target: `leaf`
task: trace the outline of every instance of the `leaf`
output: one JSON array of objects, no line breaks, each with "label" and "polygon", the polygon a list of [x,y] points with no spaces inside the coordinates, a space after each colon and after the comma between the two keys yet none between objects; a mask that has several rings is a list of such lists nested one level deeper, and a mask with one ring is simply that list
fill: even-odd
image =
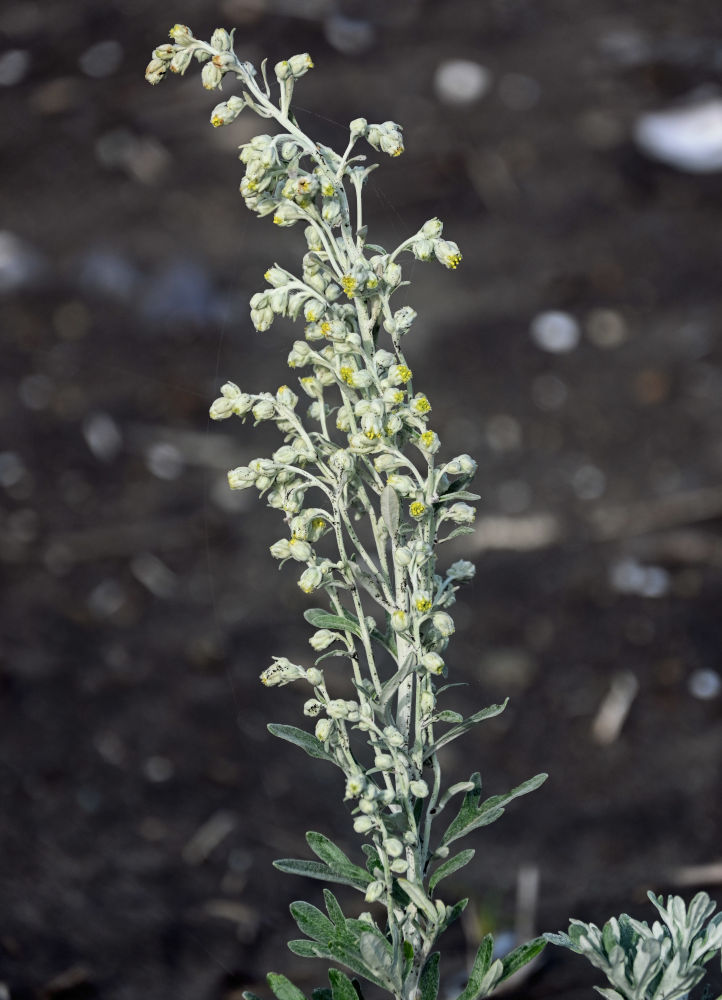
[{"label": "leaf", "polygon": [[469,901],[468,898],[464,898],[456,903],[447,913],[447,915],[439,928],[439,934],[449,928],[460,916],[465,909]]},{"label": "leaf", "polygon": [[349,886],[361,891],[365,891],[367,886],[372,880],[370,876],[361,869],[357,869],[364,877],[357,876],[352,871],[334,872],[327,865],[316,862],[299,859],[278,859],[272,863],[276,869],[285,873]]},{"label": "leaf", "polygon": [[413,903],[434,922],[438,916],[435,905],[428,898],[420,886],[404,878],[398,878],[397,881],[399,885]]},{"label": "leaf", "polygon": [[393,958],[391,948],[386,940],[373,933],[362,934],[359,940],[359,949],[362,960],[377,977],[385,981],[394,988],[392,974]]},{"label": "leaf", "polygon": [[443,710],[434,717],[434,722],[455,723],[463,723],[463,716],[458,712],[450,710]]},{"label": "leaf", "polygon": [[331,921],[316,907],[309,903],[302,901],[298,901],[290,904],[290,911],[300,930],[310,938],[326,944],[335,937],[335,928]]},{"label": "leaf", "polygon": [[455,528],[447,535],[442,538],[438,539],[438,544],[444,543],[462,535],[466,535],[474,533],[475,529],[474,527],[467,525],[460,525]]},{"label": "leaf", "polygon": [[414,654],[410,653],[406,658],[398,671],[387,681],[383,684],[379,698],[379,704],[382,709],[385,708],[388,703],[403,682],[408,676],[416,662]]},{"label": "leaf", "polygon": [[481,499],[480,495],[460,489],[451,492],[447,491],[446,493],[439,497],[437,503],[441,504],[442,503],[452,501],[466,500],[475,501]]},{"label": "leaf", "polygon": [[359,624],[358,619],[350,614],[342,616],[333,614],[323,609],[313,608],[307,609],[304,613],[304,617],[309,624],[316,628],[320,629],[324,628],[334,630],[342,630],[351,632],[358,637],[362,636]]},{"label": "leaf", "polygon": [[326,907],[329,917],[337,929],[341,929],[345,928],[346,922],[345,916],[338,902],[333,894],[328,889],[324,889],[323,894]]},{"label": "leaf", "polygon": [[388,485],[382,490],[380,497],[380,508],[382,517],[390,535],[394,538],[398,532],[400,517],[400,504],[398,496],[395,490],[392,486]]},{"label": "leaf", "polygon": [[358,1000],[358,996],[351,980],[342,971],[334,969],[330,969],[328,975],[332,990],[332,1000]]},{"label": "leaf", "polygon": [[365,844],[361,847],[367,857],[366,867],[370,875],[374,878],[376,877],[374,873],[377,870],[383,871],[383,866],[379,854],[373,845],[369,844]]},{"label": "leaf", "polygon": [[269,973],[267,976],[267,981],[277,1000],[305,1000],[304,994],[289,980],[281,974]]},{"label": "leaf", "polygon": [[316,942],[308,939],[296,939],[288,941],[287,946],[291,952],[299,956],[307,958],[314,958],[318,957],[316,953]]},{"label": "leaf", "polygon": [[490,797],[480,805],[481,779],[478,772],[470,778],[475,784],[475,788],[466,794],[459,812],[444,834],[441,842],[443,846],[481,826],[489,825],[502,815],[505,807],[509,802],[538,788],[549,777],[544,772],[523,782],[507,793]]},{"label": "leaf", "polygon": [[483,939],[477,951],[467,985],[456,1000],[474,1000],[483,995],[481,991],[484,980],[490,969],[493,951],[493,938],[491,934],[487,934]]},{"label": "leaf", "polygon": [[427,751],[426,758],[428,759],[440,749],[459,737],[469,730],[473,726],[487,719],[495,717],[502,713],[505,709],[509,699],[507,698],[500,704],[493,705],[479,711],[464,720],[441,736]]},{"label": "leaf", "polygon": [[299,747],[312,757],[329,761],[336,764],[334,757],[323,748],[323,744],[311,733],[294,726],[271,723],[267,727],[270,733]]},{"label": "leaf", "polygon": [[436,886],[443,878],[447,877],[460,869],[469,863],[474,856],[475,852],[473,849],[467,849],[449,859],[435,870],[429,880],[429,891],[433,891]]},{"label": "leaf", "polygon": [[388,602],[379,584],[380,577],[376,574],[372,575],[365,571],[355,564],[351,563],[350,567],[357,583],[361,586],[383,607],[388,609]]},{"label": "leaf", "polygon": [[419,1000],[436,1000],[438,993],[440,981],[439,963],[440,957],[440,952],[434,952],[428,958],[421,973],[419,985]]},{"label": "leaf", "polygon": [[500,982],[510,977],[520,969],[531,961],[543,950],[546,945],[546,935],[536,938],[514,949],[502,958],[503,972],[500,978]]}]

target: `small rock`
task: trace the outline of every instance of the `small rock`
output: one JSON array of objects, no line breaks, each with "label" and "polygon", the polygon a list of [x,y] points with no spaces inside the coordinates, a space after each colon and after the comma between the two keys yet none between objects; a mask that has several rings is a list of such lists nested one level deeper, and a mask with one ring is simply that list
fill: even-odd
[{"label": "small rock", "polygon": [[374,43],[376,38],[375,30],[372,24],[365,20],[347,17],[340,14],[333,14],[324,20],[324,32],[326,39],[332,47],[345,55],[359,55],[370,50]]},{"label": "small rock", "polygon": [[577,347],[580,339],[580,332],[579,325],[574,317],[567,313],[555,310],[540,313],[532,321],[530,328],[530,334],[535,344],[543,350],[553,353],[566,353]]},{"label": "small rock", "polygon": [[83,420],[82,425],[83,436],[90,450],[95,457],[105,462],[110,462],[116,457],[122,448],[123,440],[121,432],[115,421],[109,414],[102,412],[89,413]]},{"label": "small rock", "polygon": [[121,65],[124,53],[122,47],[117,40],[105,40],[94,44],[81,55],[78,62],[81,70],[88,76],[95,78],[103,78],[113,75]]},{"label": "small rock", "polygon": [[436,95],[443,103],[459,105],[468,104],[478,100],[487,93],[491,85],[491,74],[485,67],[474,61],[463,59],[452,59],[441,63],[436,69],[433,84]]},{"label": "small rock", "polygon": [[30,56],[28,50],[16,49],[12,49],[3,53],[0,57],[0,86],[13,86],[21,82],[26,75],[30,64]]},{"label": "small rock", "polygon": [[620,593],[628,594],[650,598],[659,598],[665,596],[669,591],[671,582],[669,573],[663,568],[658,566],[645,566],[633,559],[624,559],[614,565],[611,570],[609,577],[611,586]]},{"label": "small rock", "polygon": [[145,454],[146,464],[150,472],[158,478],[166,480],[177,479],[182,473],[184,466],[182,453],[175,445],[165,442],[156,442],[148,447]]},{"label": "small rock", "polygon": [[689,106],[641,115],[634,126],[634,138],[640,149],[650,157],[679,170],[695,174],[713,173],[722,170],[722,98],[712,98]]},{"label": "small rock", "polygon": [[628,335],[625,320],[618,312],[608,309],[595,309],[590,312],[586,319],[585,326],[588,339],[596,346],[603,349],[610,349],[618,347],[626,340]]},{"label": "small rock", "polygon": [[710,669],[701,669],[693,672],[689,678],[688,683],[688,688],[691,695],[696,698],[702,700],[711,700],[719,696],[722,691],[722,678],[718,672]]},{"label": "small rock", "polygon": [[541,89],[537,81],[527,75],[518,73],[506,73],[499,82],[498,90],[501,101],[510,109],[516,111],[524,111],[529,110],[537,104],[541,95]]},{"label": "small rock", "polygon": [[7,294],[21,289],[33,284],[41,275],[45,268],[44,262],[40,254],[31,247],[28,243],[9,231],[4,230],[0,232],[0,294]]}]

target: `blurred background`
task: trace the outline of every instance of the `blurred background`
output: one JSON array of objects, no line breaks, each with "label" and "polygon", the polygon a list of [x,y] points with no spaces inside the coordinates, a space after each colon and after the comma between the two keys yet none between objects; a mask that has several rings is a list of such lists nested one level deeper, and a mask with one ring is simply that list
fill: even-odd
[{"label": "blurred background", "polygon": [[[373,173],[366,198],[371,241],[392,247],[436,214],[465,253],[459,271],[410,262],[407,300],[420,314],[405,348],[449,456],[467,451],[479,461],[477,533],[447,555],[475,560],[478,578],[459,600],[449,660],[464,708],[512,697],[507,712],[452,747],[444,766],[457,779],[478,768],[492,794],[544,769],[551,780],[477,837],[476,863],[448,883],[450,892],[471,897],[466,919],[448,934],[447,975],[460,978],[479,934],[561,929],[570,915],[600,922],[621,910],[650,918],[644,891],[722,891],[722,622],[722,280],[722,12],[713,1],[622,3],[609,0],[234,0],[161,4],[138,0],[7,0],[0,13],[0,336],[0,558],[3,567],[0,654],[0,997],[235,1000],[273,968],[315,986],[323,973],[287,952],[289,901],[321,892],[270,868],[273,857],[307,856],[303,832],[318,828],[356,853],[338,776],[265,734],[266,721],[298,722],[299,692],[261,689],[257,678],[273,654],[308,660],[302,597],[292,571],[278,573],[266,549],[283,532],[277,513],[226,487],[225,470],[271,450],[278,439],[235,422],[209,426],[207,408],[227,378],[252,391],[274,390],[283,379],[289,342],[302,332],[280,323],[263,336],[252,329],[246,303],[272,261],[294,268],[303,238],[250,215],[240,199],[237,147],[267,125],[245,112],[233,127],[213,130],[207,121],[218,96],[203,90],[197,68],[152,90],[142,79],[147,60],[178,20],[206,39],[216,26],[237,27],[236,49],[255,64],[309,50],[317,67],[297,87],[296,117],[315,138],[339,147],[354,116],[404,124],[407,153]],[[519,996],[582,998],[599,979],[573,957],[550,949]]]}]

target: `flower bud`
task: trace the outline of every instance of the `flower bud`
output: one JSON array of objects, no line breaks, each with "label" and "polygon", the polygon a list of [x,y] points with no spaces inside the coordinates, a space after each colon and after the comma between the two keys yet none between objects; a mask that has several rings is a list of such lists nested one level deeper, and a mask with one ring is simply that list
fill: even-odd
[{"label": "flower bud", "polygon": [[307,245],[311,251],[319,252],[324,250],[324,244],[321,236],[318,230],[313,226],[307,226],[304,231]]},{"label": "flower bud", "polygon": [[420,707],[423,716],[429,716],[434,711],[436,704],[436,699],[434,693],[431,691],[425,690],[421,693],[420,700]]},{"label": "flower bud", "polygon": [[210,46],[219,51],[226,52],[231,51],[231,38],[229,34],[225,29],[219,28],[214,30],[210,40]]},{"label": "flower bud", "polygon": [[356,818],[353,825],[354,831],[360,834],[364,834],[370,832],[376,825],[373,819],[363,815]]},{"label": "flower bud", "polygon": [[191,48],[182,48],[177,49],[169,65],[170,71],[176,74],[183,75],[191,63],[193,52]]},{"label": "flower bud", "polygon": [[316,699],[309,699],[304,703],[303,710],[304,715],[308,717],[314,717],[318,716],[324,707],[322,703]]},{"label": "flower bud", "polygon": [[396,551],[395,560],[399,565],[404,567],[409,566],[413,558],[413,554],[410,548],[401,545]]},{"label": "flower bud", "polygon": [[411,249],[416,259],[423,261],[429,261],[433,258],[434,252],[434,243],[431,239],[419,238],[412,244]]},{"label": "flower bud", "polygon": [[403,852],[403,844],[398,838],[390,838],[384,842],[384,848],[388,856],[394,858],[399,857]]},{"label": "flower bud", "polygon": [[272,419],[275,414],[275,407],[273,401],[269,397],[258,401],[252,408],[253,415],[256,421],[260,421]]},{"label": "flower bud", "polygon": [[432,410],[432,408],[430,403],[425,395],[419,393],[414,396],[412,400],[410,400],[409,405],[410,409],[417,415],[424,415]]},{"label": "flower bud", "polygon": [[259,676],[264,686],[281,686],[299,679],[305,678],[307,672],[301,667],[292,663],[285,657],[274,657],[274,662]]},{"label": "flower bud", "polygon": [[276,396],[276,400],[281,404],[291,409],[295,408],[298,402],[298,397],[287,385],[281,385],[277,391]]},{"label": "flower bud", "polygon": [[474,475],[478,467],[476,461],[467,454],[463,454],[453,459],[444,466],[444,472],[448,475],[452,476],[463,475]]},{"label": "flower bud", "polygon": [[438,653],[432,652],[427,652],[421,657],[420,664],[430,673],[437,675],[442,675],[444,668],[444,661]]},{"label": "flower bud", "polygon": [[350,122],[349,129],[352,137],[356,138],[365,136],[368,128],[368,121],[364,118],[356,118]]},{"label": "flower bud", "polygon": [[420,231],[423,236],[428,239],[437,239],[441,236],[443,228],[443,224],[436,216],[426,222],[422,227]]},{"label": "flower bud", "polygon": [[396,727],[389,725],[384,728],[383,733],[384,738],[388,746],[396,748],[399,748],[405,745],[405,740],[402,734]]},{"label": "flower bud", "polygon": [[432,617],[432,623],[435,629],[445,638],[450,637],[455,631],[455,625],[451,616],[444,612],[437,612]]},{"label": "flower bud", "polygon": [[429,789],[426,781],[419,779],[410,782],[409,787],[410,792],[417,798],[423,798],[429,795]]},{"label": "flower bud", "polygon": [[332,699],[327,703],[326,708],[327,713],[330,718],[339,719],[345,719],[348,714],[348,709],[346,701],[342,699]]},{"label": "flower bud", "polygon": [[408,627],[408,614],[403,610],[398,609],[391,613],[391,624],[394,632],[400,632],[405,631]]},{"label": "flower bud", "polygon": [[323,684],[323,674],[317,667],[312,667],[307,670],[306,679],[313,687],[318,687]]},{"label": "flower bud", "polygon": [[397,364],[390,367],[385,380],[388,384],[393,386],[401,384],[405,384],[411,380],[412,376],[412,371],[404,364]]},{"label": "flower bud", "polygon": [[395,874],[403,875],[408,870],[408,863],[404,857],[397,857],[390,865],[390,870]]},{"label": "flower bud", "polygon": [[221,69],[212,61],[206,63],[203,67],[201,75],[202,84],[204,88],[210,90],[217,89],[220,85],[223,74]]},{"label": "flower bud", "polygon": [[393,757],[388,754],[383,753],[375,755],[374,766],[382,770],[390,770],[394,765]]},{"label": "flower bud", "polygon": [[333,723],[328,718],[321,718],[316,724],[315,731],[315,735],[318,740],[323,743],[327,742],[331,734],[333,727]]},{"label": "flower bud", "polygon": [[385,889],[384,883],[379,880],[375,880],[368,885],[365,895],[365,901],[369,903],[373,903],[379,900],[384,895]]},{"label": "flower bud", "polygon": [[289,541],[289,548],[291,556],[294,560],[301,562],[307,562],[313,556],[313,551],[310,545],[305,541],[294,538]]},{"label": "flower bud", "polygon": [[466,560],[458,560],[451,565],[447,571],[447,577],[453,581],[464,582],[470,581],[475,576],[475,568],[474,564]]},{"label": "flower bud", "polygon": [[323,579],[323,572],[319,567],[314,565],[307,568],[298,580],[298,585],[303,592],[309,594],[321,586]]},{"label": "flower bud", "polygon": [[164,62],[169,62],[173,57],[176,51],[175,46],[169,43],[164,43],[156,48],[153,53],[154,59]]},{"label": "flower bud", "polygon": [[291,557],[291,550],[289,541],[286,539],[281,539],[270,545],[270,552],[273,557],[277,559],[285,559]]},{"label": "flower bud", "polygon": [[241,393],[233,398],[233,413],[238,416],[245,416],[245,414],[249,412],[253,405],[253,398],[250,394],[241,392]]},{"label": "flower bud", "polygon": [[423,614],[429,612],[432,607],[432,603],[431,596],[427,590],[416,591],[413,600],[414,605],[419,612]]},{"label": "flower bud", "polygon": [[148,64],[145,71],[145,80],[152,85],[156,85],[165,77],[168,67],[167,61],[156,58],[152,58]]},{"label": "flower bud", "polygon": [[209,410],[209,416],[215,420],[223,420],[233,416],[233,401],[225,397],[220,397],[214,401]]},{"label": "flower bud", "polygon": [[393,473],[388,476],[387,483],[391,487],[402,496],[406,497],[415,493],[418,488],[418,484],[407,475]]},{"label": "flower bud", "polygon": [[363,774],[357,773],[348,777],[346,784],[345,799],[354,798],[358,798],[363,792],[366,785],[366,780]]},{"label": "flower bud", "polygon": [[176,44],[180,46],[185,46],[194,40],[194,36],[187,26],[179,24],[175,24],[173,28],[170,30],[169,34]]},{"label": "flower bud", "polygon": [[309,69],[314,68],[314,63],[308,53],[302,53],[291,56],[288,62],[290,73],[296,80],[307,73]]},{"label": "flower bud", "polygon": [[475,509],[467,503],[459,502],[449,506],[445,512],[445,518],[459,524],[470,524],[474,521],[476,514]]},{"label": "flower bud", "polygon": [[339,634],[327,629],[321,629],[313,634],[308,640],[313,649],[320,652],[324,650],[342,637]]},{"label": "flower bud", "polygon": [[402,268],[395,262],[388,265],[383,275],[385,283],[392,288],[396,288],[400,283],[402,279]]},{"label": "flower bud", "polygon": [[229,485],[232,490],[240,490],[248,488],[255,484],[256,474],[249,467],[239,467],[228,472],[228,481]]},{"label": "flower bud", "polygon": [[462,255],[456,242],[440,239],[434,240],[433,249],[435,254],[439,262],[449,269],[456,269],[462,258]]}]

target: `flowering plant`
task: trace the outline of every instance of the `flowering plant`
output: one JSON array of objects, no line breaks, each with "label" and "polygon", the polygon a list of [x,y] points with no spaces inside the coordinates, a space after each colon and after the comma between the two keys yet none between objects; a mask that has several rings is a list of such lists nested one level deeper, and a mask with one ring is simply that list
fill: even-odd
[{"label": "flowering plant", "polygon": [[[269,458],[259,457],[227,474],[232,490],[253,488],[283,515],[287,533],[269,547],[273,558],[303,567],[297,583],[304,593],[325,595],[325,606],[307,609],[304,616],[314,630],[308,641],[318,656],[311,668],[277,656],[260,677],[269,688],[298,681],[310,688],[302,710],[315,729],[271,724],[271,733],[342,769],[354,829],[364,840],[365,867],[356,864],[322,833],[309,832],[306,841],[318,860],[281,859],[274,864],[282,871],[354,888],[374,910],[346,917],[333,894],[324,888],[327,915],[306,901],[292,904],[291,911],[304,937],[288,943],[295,955],[329,960],[358,978],[332,967],[329,987],[314,991],[314,1000],[357,1000],[363,979],[392,993],[396,1000],[436,1000],[440,981],[438,939],[465,908],[467,899],[449,902],[438,894],[439,883],[471,862],[475,850],[450,851],[457,840],[499,819],[510,801],[541,786],[545,773],[527,780],[508,792],[482,799],[480,774],[445,787],[438,752],[474,726],[503,712],[506,701],[466,716],[442,707],[447,668],[444,654],[456,627],[450,613],[458,588],[474,576],[474,564],[462,559],[438,571],[438,546],[472,529],[477,495],[468,489],[478,466],[467,454],[442,459],[440,439],[430,425],[431,401],[415,387],[402,345],[417,316],[411,306],[392,307],[391,300],[405,284],[400,260],[405,253],[455,269],[463,258],[457,245],[443,236],[443,224],[434,217],[392,251],[369,242],[363,216],[363,188],[374,166],[354,150],[360,141],[395,158],[403,152],[402,128],[393,122],[352,121],[343,154],[312,140],[298,127],[290,107],[296,82],[314,66],[308,54],[297,54],[273,67],[279,100],[273,101],[265,61],[260,72],[234,54],[232,34],[217,28],[208,44],[195,38],[187,26],[175,25],[170,43],[157,47],[145,75],[154,84],[170,73],[183,74],[195,58],[202,66],[202,85],[215,91],[229,75],[242,91],[218,103],[210,115],[213,127],[229,126],[245,108],[277,123],[281,132],[258,135],[240,148],[245,172],[239,189],[248,207],[283,228],[303,225],[306,247],[299,275],[273,264],[264,274],[268,287],[251,297],[251,320],[258,331],[267,331],[278,316],[304,320],[304,339],[293,342],[287,366],[303,371],[297,387],[310,400],[303,414],[298,393],[286,384],[271,392],[250,393],[227,381],[209,410],[212,418],[274,422],[284,442]],[[504,957],[495,957],[492,936],[486,935],[459,1000],[483,998],[545,948],[545,937],[521,945]],[[355,692],[353,699],[339,698],[326,669],[329,658],[346,660]],[[268,982],[278,1000],[303,1000],[303,995],[285,976],[271,973]],[[579,944],[579,936],[556,942]]]}]

